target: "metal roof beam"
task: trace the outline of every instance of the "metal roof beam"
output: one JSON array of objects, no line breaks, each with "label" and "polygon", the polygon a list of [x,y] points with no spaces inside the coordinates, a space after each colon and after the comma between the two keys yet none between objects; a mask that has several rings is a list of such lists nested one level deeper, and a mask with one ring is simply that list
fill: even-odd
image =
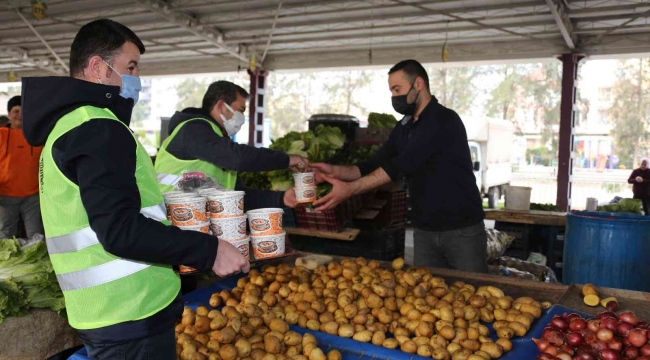
[{"label": "metal roof beam", "polygon": [[[645,9],[650,8],[650,3],[639,3],[637,4],[618,5],[612,6],[608,6],[589,8],[581,8],[567,9],[568,16],[573,19],[574,18],[578,18],[599,15],[623,15],[632,16],[636,10],[640,8]],[[629,12],[632,10],[634,12]]]},{"label": "metal roof beam", "polygon": [[41,69],[60,76],[67,76],[68,72],[60,66],[56,65],[53,60],[46,58],[35,58],[29,55],[27,51],[18,47],[6,46],[0,46],[0,54],[8,57],[13,60],[12,63],[34,67]]},{"label": "metal roof beam", "polygon": [[566,44],[569,49],[573,50],[575,49],[576,37],[573,31],[573,26],[567,14],[567,9],[565,3],[561,1],[557,0],[545,0],[551,12],[564,39]]},{"label": "metal roof beam", "polygon": [[197,19],[190,15],[176,9],[162,1],[156,0],[135,0],[140,4],[151,11],[161,16],[170,22],[203,39],[220,49],[225,51],[237,59],[247,62],[248,60],[246,56],[241,54],[235,49],[223,44],[223,33],[213,27],[201,25]]}]

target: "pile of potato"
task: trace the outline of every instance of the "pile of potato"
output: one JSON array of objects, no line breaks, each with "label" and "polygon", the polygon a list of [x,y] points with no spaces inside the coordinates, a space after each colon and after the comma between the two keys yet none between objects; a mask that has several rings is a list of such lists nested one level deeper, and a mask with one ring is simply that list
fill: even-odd
[{"label": "pile of potato", "polygon": [[211,310],[203,306],[198,308],[195,313],[191,308],[185,307],[180,323],[175,326],[177,344],[176,348],[177,356],[182,360],[234,360],[238,359],[267,360],[342,360],[342,354],[336,350],[331,351],[325,356],[324,352],[317,346],[317,342],[314,336],[310,334],[303,335],[289,330],[289,325],[283,320],[275,317],[268,311],[265,315],[258,306],[247,306],[245,314],[228,305],[221,310]]},{"label": "pile of potato", "polygon": [[[436,359],[469,360],[484,360],[497,359],[512,348],[511,337],[525,335],[534,321],[550,303],[540,303],[530,298],[514,299],[505,295],[501,289],[491,286],[478,288],[458,281],[448,286],[443,278],[435,276],[425,269],[411,269],[403,272],[404,259],[393,260],[392,270],[382,269],[379,262],[359,258],[345,260],[318,267],[312,272],[301,266],[293,267],[286,265],[264,267],[261,272],[252,270],[247,277],[239,280],[235,289],[213,294],[209,305],[216,307],[224,304],[231,314],[240,313],[252,318],[261,317],[267,326],[275,319],[282,319],[284,323],[359,341]],[[489,336],[489,329],[478,321],[491,322],[499,338],[495,343]],[[251,332],[247,328],[244,337]]]}]

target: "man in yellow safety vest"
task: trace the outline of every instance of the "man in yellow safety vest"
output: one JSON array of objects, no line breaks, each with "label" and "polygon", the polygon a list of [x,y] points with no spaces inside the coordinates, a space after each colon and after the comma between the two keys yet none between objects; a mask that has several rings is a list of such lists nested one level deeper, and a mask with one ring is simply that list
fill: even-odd
[{"label": "man in yellow safety vest", "polygon": [[101,19],[82,26],[71,45],[69,77],[23,78],[23,126],[26,139],[32,146],[44,146],[39,166],[39,185],[41,209],[49,253],[57,278],[65,297],[69,322],[78,332],[92,359],[175,359],[174,323],[183,311],[179,277],[172,269],[172,265],[183,264],[204,271],[212,270],[221,276],[249,269],[249,264],[234,246],[209,235],[168,226],[163,200],[151,160],[128,126],[141,87],[138,66],[145,48],[140,39],[128,28],[114,21]]}]

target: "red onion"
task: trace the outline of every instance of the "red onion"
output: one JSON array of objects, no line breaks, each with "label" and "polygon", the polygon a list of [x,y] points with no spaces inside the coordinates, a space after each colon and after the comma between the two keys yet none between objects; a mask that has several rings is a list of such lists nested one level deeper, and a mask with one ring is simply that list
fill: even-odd
[{"label": "red onion", "polygon": [[627,338],[629,340],[630,344],[639,348],[646,344],[647,340],[647,337],[646,330],[638,329],[634,329],[632,330],[631,330]]},{"label": "red onion", "polygon": [[636,348],[632,346],[631,346],[624,348],[623,354],[625,358],[626,359],[630,359],[632,360],[638,358],[640,355],[640,351]]},{"label": "red onion", "polygon": [[554,360],[555,358],[554,356],[549,354],[543,353],[537,356],[537,360]]},{"label": "red onion", "polygon": [[584,342],[587,344],[592,345],[598,340],[596,334],[590,331],[589,333],[583,335]]},{"label": "red onion", "polygon": [[613,318],[618,320],[618,317],[614,312],[610,311],[604,311],[602,312],[597,314],[597,318],[601,320],[605,318]]},{"label": "red onion", "polygon": [[613,338],[613,334],[614,335],[612,330],[606,328],[602,328],[597,332],[596,336],[597,334],[598,339],[608,342],[609,341]]},{"label": "red onion", "polygon": [[624,312],[619,313],[619,319],[623,322],[630,324],[633,326],[637,326],[639,323],[639,321],[635,314],[632,314],[634,313],[628,311],[624,311]]},{"label": "red onion", "polygon": [[539,339],[533,338],[532,340],[536,343],[537,347],[540,352],[544,352],[545,349],[550,346],[550,344],[548,340],[543,339]]},{"label": "red onion", "polygon": [[571,314],[567,316],[566,317],[567,322],[569,322],[569,323],[575,319],[579,319],[581,318],[578,314],[574,313]]},{"label": "red onion", "polygon": [[575,332],[586,329],[587,327],[587,323],[584,319],[578,318],[574,319],[569,322],[569,329],[574,332]]},{"label": "red onion", "polygon": [[559,349],[560,352],[566,353],[570,355],[573,355],[575,352],[572,346],[566,344],[562,346]]},{"label": "red onion", "polygon": [[640,322],[635,326],[643,329],[650,329],[650,324],[646,322],[642,322],[644,321]]},{"label": "red onion", "polygon": [[597,332],[601,325],[601,324],[600,320],[590,320],[588,323],[588,329],[595,333]]},{"label": "red onion", "polygon": [[650,356],[641,356],[636,359],[637,360],[650,360]]},{"label": "red onion", "polygon": [[566,319],[559,316],[555,316],[550,322],[551,326],[552,326],[557,329],[564,331],[568,329],[569,325]]},{"label": "red onion", "polygon": [[557,347],[553,346],[548,346],[543,352],[551,355],[556,356],[558,353],[559,352]]},{"label": "red onion", "polygon": [[574,357],[574,359],[576,358],[579,360],[597,360],[596,354],[595,356],[594,353],[590,352],[584,352]]},{"label": "red onion", "polygon": [[623,348],[623,343],[621,339],[617,337],[613,337],[609,342],[608,345],[609,348],[616,351],[620,352]]},{"label": "red onion", "polygon": [[565,360],[572,360],[572,358],[569,354],[561,352],[556,355],[556,359]]},{"label": "red onion", "polygon": [[650,356],[650,344],[647,344],[645,345],[639,349],[641,354],[641,355],[646,356]]},{"label": "red onion", "polygon": [[627,337],[631,329],[632,331],[633,327],[631,324],[623,322],[621,322],[618,327],[617,330],[617,332],[621,335],[625,337]]},{"label": "red onion", "polygon": [[546,341],[547,339],[550,344],[557,346],[560,346],[564,344],[564,337],[562,333],[560,331],[556,330],[551,330],[550,331],[546,331],[543,333],[543,337]]},{"label": "red onion", "polygon": [[567,336],[567,344],[573,347],[576,347],[583,344],[584,340],[582,336],[578,333],[572,332],[574,333],[569,333]]},{"label": "red onion", "polygon": [[619,321],[613,318],[607,317],[608,318],[603,318],[601,321],[601,328],[606,328],[613,331],[618,329]]},{"label": "red onion", "polygon": [[623,358],[619,353],[615,351],[610,349],[607,349],[600,352],[600,357],[604,360],[623,360]]},{"label": "red onion", "polygon": [[607,342],[603,341],[604,340],[599,340],[592,344],[592,347],[595,351],[600,352],[608,349],[608,347]]}]

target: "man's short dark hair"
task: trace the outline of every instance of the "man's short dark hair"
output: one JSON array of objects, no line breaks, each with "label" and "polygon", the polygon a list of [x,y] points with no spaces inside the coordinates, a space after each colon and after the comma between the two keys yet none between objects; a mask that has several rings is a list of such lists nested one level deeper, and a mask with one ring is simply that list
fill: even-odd
[{"label": "man's short dark hair", "polygon": [[413,85],[417,77],[421,77],[424,81],[426,88],[429,89],[429,78],[427,73],[425,69],[419,62],[415,60],[410,59],[408,60],[404,60],[398,63],[391,68],[388,73],[389,74],[402,70]]},{"label": "man's short dark hair", "polygon": [[4,127],[9,126],[10,122],[10,119],[6,116],[2,115],[1,117],[0,115],[0,127]]},{"label": "man's short dark hair", "polygon": [[230,105],[237,100],[237,94],[247,99],[249,96],[248,92],[243,88],[229,81],[216,81],[209,86],[204,96],[202,103],[202,109],[205,111],[210,112],[219,100],[223,100],[226,104]]},{"label": "man's short dark hair", "polygon": [[130,42],[138,47],[140,54],[144,54],[145,50],[145,46],[136,34],[124,25],[108,19],[100,19],[91,22],[81,27],[75,37],[71,47],[69,66],[71,77],[78,76],[88,64],[91,57],[98,55],[107,62],[110,63],[113,57],[117,55],[122,47],[126,42]]}]

